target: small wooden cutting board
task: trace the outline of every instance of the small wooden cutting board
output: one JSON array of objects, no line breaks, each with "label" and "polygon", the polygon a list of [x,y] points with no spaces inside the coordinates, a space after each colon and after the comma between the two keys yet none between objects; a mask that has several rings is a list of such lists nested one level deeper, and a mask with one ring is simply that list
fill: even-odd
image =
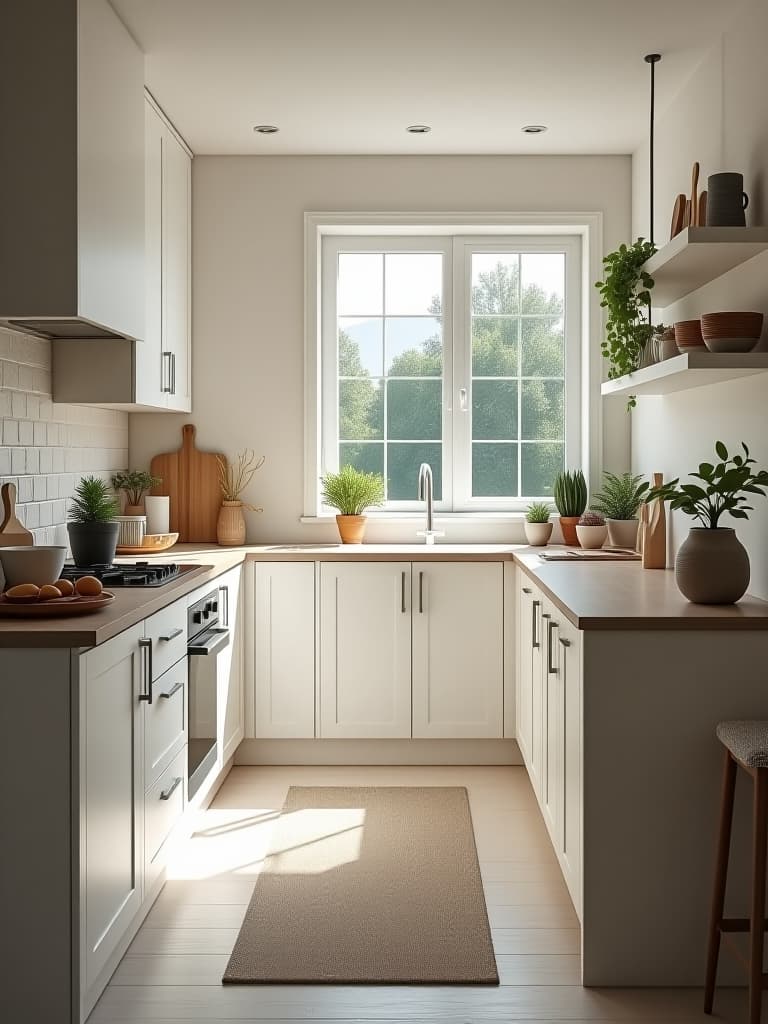
[{"label": "small wooden cutting board", "polygon": [[14,483],[4,483],[0,489],[0,495],[2,499],[3,513],[0,523],[0,547],[17,546],[28,546],[33,545],[33,534],[25,528],[16,515],[16,499],[17,491]]},{"label": "small wooden cutting board", "polygon": [[170,499],[170,531],[179,534],[179,542],[216,543],[217,537],[216,525],[222,499],[217,458],[226,460],[224,455],[198,450],[195,443],[196,427],[192,424],[185,424],[182,429],[182,447],[175,452],[156,455],[151,462],[150,473],[162,480],[161,484],[151,490],[152,495],[167,495]]}]

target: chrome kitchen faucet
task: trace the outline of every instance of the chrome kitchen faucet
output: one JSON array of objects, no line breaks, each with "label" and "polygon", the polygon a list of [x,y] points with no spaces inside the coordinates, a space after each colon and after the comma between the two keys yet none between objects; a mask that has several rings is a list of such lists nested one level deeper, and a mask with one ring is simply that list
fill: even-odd
[{"label": "chrome kitchen faucet", "polygon": [[426,502],[426,530],[417,532],[417,536],[424,536],[426,545],[434,544],[435,538],[444,535],[444,531],[437,531],[433,529],[433,474],[429,463],[422,463],[419,468],[418,485],[418,500]]}]

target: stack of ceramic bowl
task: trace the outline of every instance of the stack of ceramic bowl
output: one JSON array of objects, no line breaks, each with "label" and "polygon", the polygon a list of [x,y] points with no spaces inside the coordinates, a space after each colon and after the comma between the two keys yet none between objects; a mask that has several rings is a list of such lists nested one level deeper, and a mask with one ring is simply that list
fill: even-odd
[{"label": "stack of ceramic bowl", "polygon": [[763,314],[758,312],[719,312],[703,314],[701,318],[701,331],[706,348],[712,352],[750,352],[757,344],[761,335],[763,323]]},{"label": "stack of ceramic bowl", "polygon": [[705,347],[700,320],[681,321],[674,324],[675,342],[679,351],[682,353],[693,351],[704,351]]}]

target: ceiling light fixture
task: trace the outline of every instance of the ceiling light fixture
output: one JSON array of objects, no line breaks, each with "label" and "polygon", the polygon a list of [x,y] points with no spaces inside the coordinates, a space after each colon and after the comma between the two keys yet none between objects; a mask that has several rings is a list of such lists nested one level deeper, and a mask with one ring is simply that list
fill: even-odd
[{"label": "ceiling light fixture", "polygon": [[431,132],[431,127],[426,125],[415,124],[407,127],[407,132],[414,134],[425,134]]},{"label": "ceiling light fixture", "polygon": [[273,125],[257,125],[253,127],[253,131],[257,133],[264,134],[274,134],[278,132],[279,128]]},{"label": "ceiling light fixture", "polygon": [[548,130],[548,126],[542,125],[537,125],[534,124],[530,125],[522,126],[521,130],[523,133],[535,135],[536,134],[542,134]]}]

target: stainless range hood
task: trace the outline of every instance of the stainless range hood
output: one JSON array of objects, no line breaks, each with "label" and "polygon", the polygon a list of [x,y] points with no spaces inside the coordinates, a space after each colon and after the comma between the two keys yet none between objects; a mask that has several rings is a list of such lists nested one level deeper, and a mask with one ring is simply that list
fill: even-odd
[{"label": "stainless range hood", "polygon": [[0,131],[3,153],[0,163],[0,326],[55,339],[141,339],[144,335],[144,57],[107,0],[10,0],[4,5],[0,41],[0,65],[9,87],[0,89]]}]

